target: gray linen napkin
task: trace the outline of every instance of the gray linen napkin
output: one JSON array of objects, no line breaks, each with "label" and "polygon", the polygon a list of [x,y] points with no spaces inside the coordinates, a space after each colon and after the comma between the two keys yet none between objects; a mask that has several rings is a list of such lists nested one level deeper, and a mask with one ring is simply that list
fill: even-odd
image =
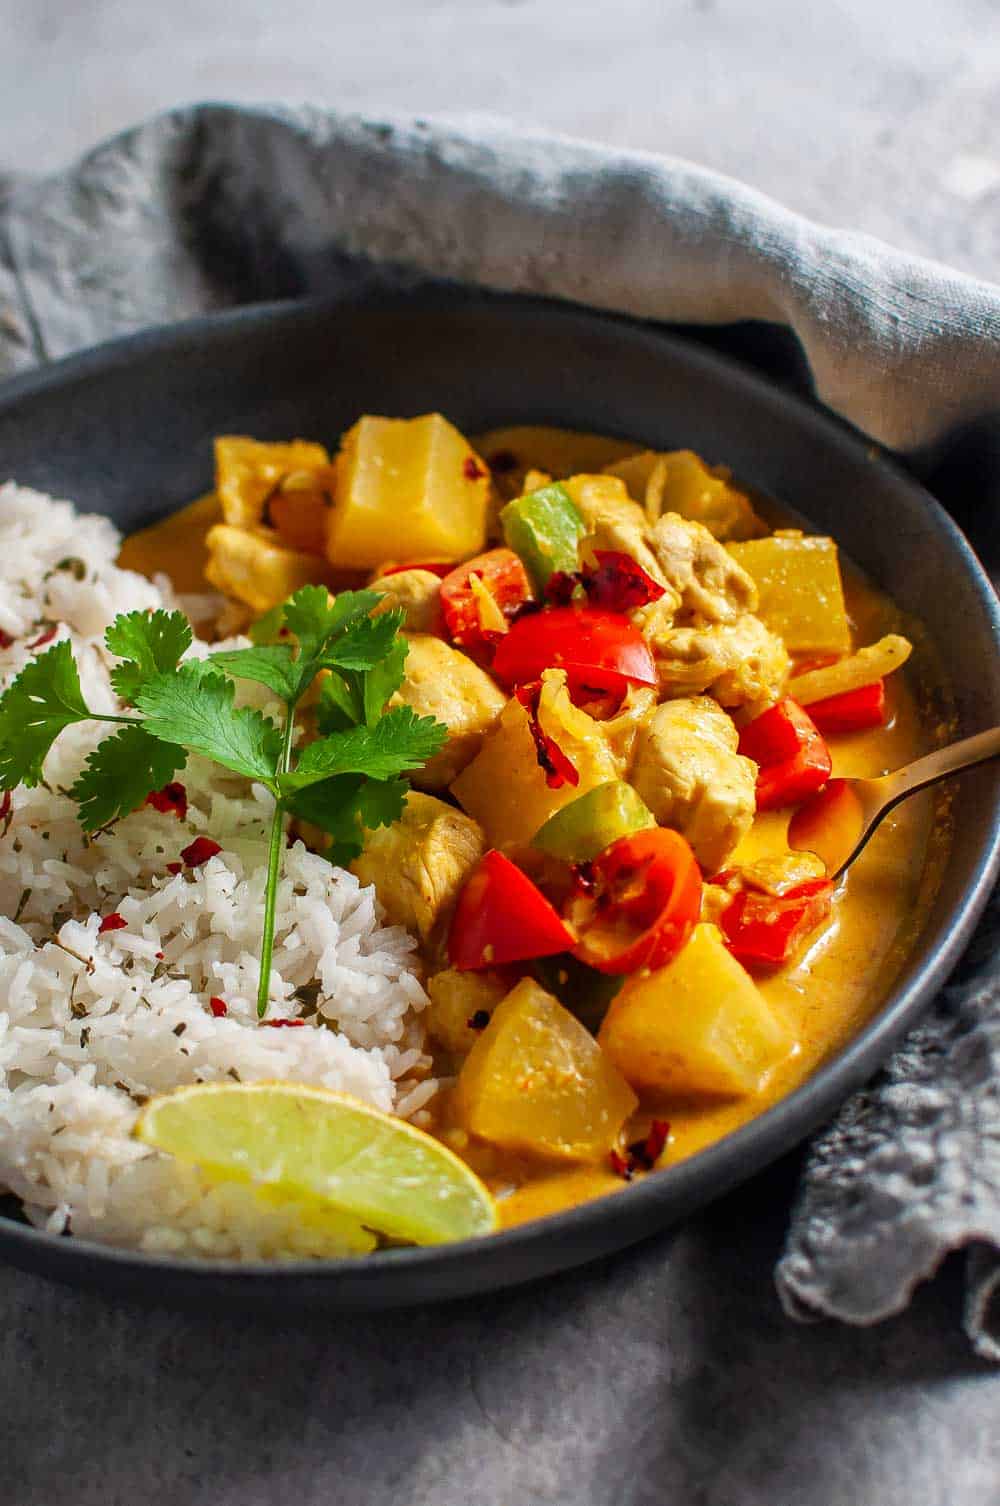
[{"label": "gray linen napkin", "polygon": [[[161,116],[99,147],[68,172],[0,184],[0,376],[140,327],[256,300],[396,285],[427,276],[558,297],[653,320],[722,326],[783,326],[798,339],[819,399],[879,442],[919,464],[948,497],[948,463],[975,466],[981,522],[991,497],[1000,505],[1000,289],[890,249],[868,237],[819,227],[735,182],[679,161],[526,132],[492,120],[369,120],[314,110],[255,110],[209,105]],[[866,1325],[897,1311],[951,1249],[969,1248],[967,1330],[981,1354],[1000,1360],[1000,981],[994,961],[1000,909],[995,901],[958,975],[884,1073],[851,1101],[811,1150],[777,1281],[786,1309],[796,1317],[827,1315]],[[739,353],[754,359],[754,337],[741,327]]]}]

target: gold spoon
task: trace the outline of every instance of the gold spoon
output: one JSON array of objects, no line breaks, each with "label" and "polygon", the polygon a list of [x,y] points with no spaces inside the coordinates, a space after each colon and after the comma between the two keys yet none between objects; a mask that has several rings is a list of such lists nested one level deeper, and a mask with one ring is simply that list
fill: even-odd
[{"label": "gold spoon", "polygon": [[830,780],[823,790],[795,812],[787,830],[790,848],[814,852],[822,859],[831,878],[838,880],[864,848],[883,818],[905,798],[947,778],[1000,756],[1000,727],[995,727],[935,751],[899,769],[876,778],[847,778]]}]

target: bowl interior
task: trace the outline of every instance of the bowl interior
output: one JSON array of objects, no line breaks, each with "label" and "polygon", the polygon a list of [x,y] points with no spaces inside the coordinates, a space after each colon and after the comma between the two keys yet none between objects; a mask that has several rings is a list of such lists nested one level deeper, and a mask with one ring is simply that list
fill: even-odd
[{"label": "bowl interior", "polygon": [[[213,435],[237,431],[263,438],[307,437],[331,443],[363,411],[405,416],[438,409],[469,431],[520,421],[546,422],[622,435],[658,448],[691,447],[804,514],[819,531],[829,531],[871,578],[927,626],[950,683],[962,734],[1000,722],[999,615],[993,591],[962,535],[928,495],[847,428],[717,355],[655,328],[528,300],[422,296],[368,305],[288,304],[222,315],[115,343],[9,384],[0,393],[0,474],[110,515],[126,532],[186,502],[211,484]],[[801,1138],[877,1066],[955,962],[989,891],[997,857],[1000,773],[989,768],[963,778],[951,854],[924,931],[879,1014],[850,1045],[775,1109],[690,1161],[597,1203],[474,1245],[431,1251],[396,1251],[329,1267],[192,1267],[50,1238],[0,1218],[0,1249],[8,1258],[66,1279],[108,1284],[181,1300],[261,1302],[264,1288],[279,1302],[299,1302],[370,1306],[457,1295],[524,1280],[609,1252],[666,1224],[761,1167]]]}]

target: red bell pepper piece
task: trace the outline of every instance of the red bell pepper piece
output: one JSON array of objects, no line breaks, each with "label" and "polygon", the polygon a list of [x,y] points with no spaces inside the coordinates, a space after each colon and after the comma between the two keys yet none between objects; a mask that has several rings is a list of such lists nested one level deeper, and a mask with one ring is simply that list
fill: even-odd
[{"label": "red bell pepper piece", "polygon": [[575,945],[575,938],[549,901],[522,871],[498,851],[491,849],[473,872],[459,895],[448,939],[448,955],[452,966],[459,970],[479,970],[567,951]]},{"label": "red bell pepper piece", "polygon": [[812,703],[809,707],[809,714],[817,728],[824,734],[853,732],[884,725],[886,718],[886,696],[884,679],[880,679],[871,684]]},{"label": "red bell pepper piece", "polygon": [[624,695],[630,684],[657,685],[657,671],[650,651],[640,632],[622,615],[594,608],[553,607],[519,618],[498,645],[492,670],[508,686],[537,681],[546,668],[565,669],[570,689],[606,690]]},{"label": "red bell pepper piece", "polygon": [[617,840],[586,867],[586,891],[570,899],[566,913],[581,935],[573,954],[581,961],[605,974],[629,974],[641,968],[659,968],[669,962],[687,942],[700,914],[702,882],[700,870],[690,846],[678,832],[661,828],[647,828]]},{"label": "red bell pepper piece", "polygon": [[746,725],[740,733],[739,752],[759,765],[756,792],[757,809],[762,811],[796,803],[813,794],[824,785],[831,773],[832,760],[824,739],[808,713],[792,698],[785,698]]},{"label": "red bell pepper piece", "polygon": [[413,570],[420,570],[435,574],[442,579],[455,569],[454,562],[433,562],[415,561],[396,564],[380,570],[379,577],[385,578],[397,573]]},{"label": "red bell pepper piece", "polygon": [[817,928],[830,912],[834,885],[829,879],[815,879],[799,884],[779,897],[744,888],[721,914],[720,924],[728,949],[739,962],[749,969],[778,966],[791,961],[807,935]]},{"label": "red bell pepper piece", "polygon": [[441,606],[446,628],[453,641],[463,647],[495,642],[500,634],[482,626],[479,602],[471,584],[471,576],[476,575],[497,605],[504,618],[510,620],[522,605],[531,598],[531,586],[524,566],[518,555],[508,548],[497,548],[474,558],[450,570],[441,581]]}]

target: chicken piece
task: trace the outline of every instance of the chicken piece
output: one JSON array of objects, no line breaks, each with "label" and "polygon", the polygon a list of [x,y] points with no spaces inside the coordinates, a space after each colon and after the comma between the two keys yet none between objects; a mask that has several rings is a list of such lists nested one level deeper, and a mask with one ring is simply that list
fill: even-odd
[{"label": "chicken piece", "polygon": [[630,781],[659,823],[677,830],[687,839],[706,873],[716,873],[751,825],[755,811],[756,764],[737,753],[738,733],[731,718],[711,699],[701,696],[665,702],[652,713],[637,735]]},{"label": "chicken piece", "polygon": [[745,613],[755,611],[758,599],[757,589],[752,578],[702,524],[681,517],[675,513],[667,513],[649,528],[647,537],[658,562],[660,574],[678,594],[682,619],[692,623],[732,623]]},{"label": "chicken piece", "polygon": [[390,701],[390,705],[408,704],[419,716],[432,716],[448,728],[448,738],[443,748],[411,777],[417,787],[433,790],[445,788],[476,756],[484,738],[505,706],[506,697],[491,678],[468,657],[438,638],[422,633],[408,637],[409,646],[403,684]]},{"label": "chicken piece", "polygon": [[459,1055],[466,1055],[472,1048],[496,1007],[509,991],[509,986],[498,974],[487,972],[481,973],[448,969],[433,975],[426,984],[431,1003],[423,1017],[430,1035],[446,1050]]},{"label": "chicken piece", "polygon": [[206,535],[208,558],[204,577],[224,595],[237,598],[259,614],[282,602],[306,583],[322,583],[329,573],[326,562],[315,555],[282,547],[271,530],[244,528],[221,523],[211,528]]},{"label": "chicken piece", "polygon": [[678,627],[647,638],[656,660],[661,691],[666,697],[689,696],[710,692],[724,707],[763,707],[780,697],[789,669],[789,657],[782,641],[749,612],[732,623],[701,627]]},{"label": "chicken piece", "polygon": [[641,507],[629,497],[625,484],[619,478],[605,475],[577,475],[564,483],[587,525],[588,532],[581,546],[584,557],[595,551],[627,552],[658,584],[666,588],[666,597],[659,599],[674,610],[680,605],[680,594],[673,590],[648,542],[647,520]]},{"label": "chicken piece", "polygon": [[377,611],[401,607],[405,613],[403,630],[410,633],[434,633],[440,625],[440,578],[432,572],[418,568],[394,571],[389,576],[378,576],[370,583],[370,589],[383,593],[384,601]]},{"label": "chicken piece", "polygon": [[362,884],[373,884],[391,923],[402,925],[426,941],[432,934],[441,935],[461,888],[485,852],[485,839],[477,821],[430,795],[410,791],[402,816],[393,825],[366,832],[364,851],[350,866]]}]

